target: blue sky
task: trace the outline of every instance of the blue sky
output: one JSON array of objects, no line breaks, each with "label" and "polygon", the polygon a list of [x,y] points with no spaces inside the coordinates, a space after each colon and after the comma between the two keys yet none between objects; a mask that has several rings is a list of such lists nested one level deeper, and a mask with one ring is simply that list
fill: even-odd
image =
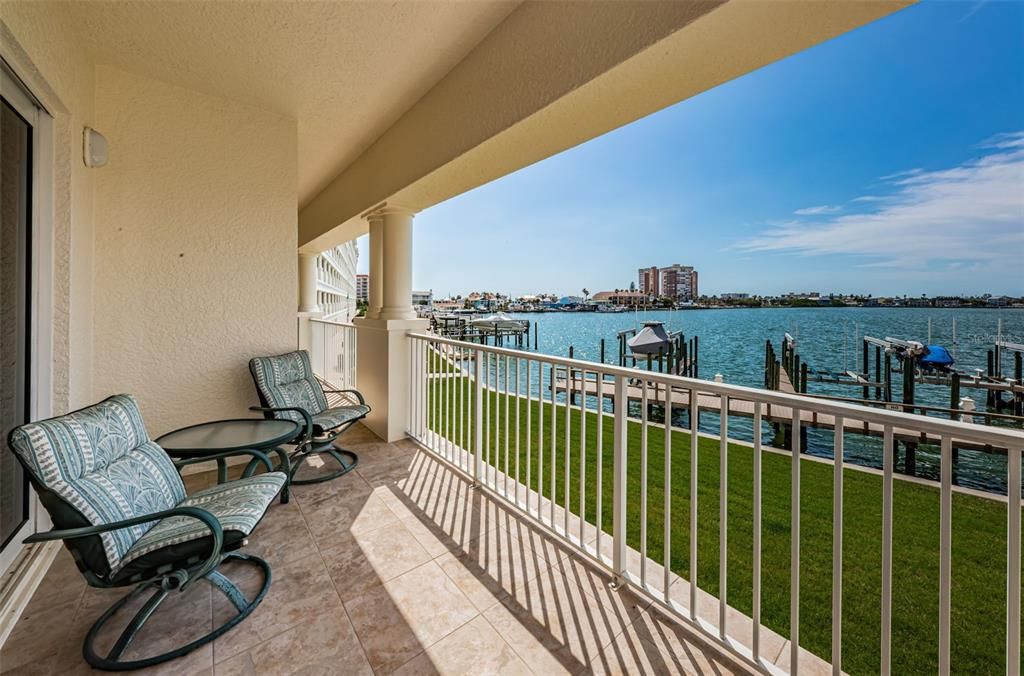
[{"label": "blue sky", "polygon": [[414,286],[445,295],[485,289],[512,293],[596,291],[628,286],[641,266],[681,263],[698,267],[702,293],[811,291],[891,294],[1024,293],[1024,2],[925,2],[738,79],[434,207],[416,216]]}]

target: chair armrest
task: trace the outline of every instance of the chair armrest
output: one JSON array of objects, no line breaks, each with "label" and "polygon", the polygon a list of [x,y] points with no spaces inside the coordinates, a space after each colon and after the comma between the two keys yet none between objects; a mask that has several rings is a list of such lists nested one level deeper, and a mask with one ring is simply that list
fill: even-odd
[{"label": "chair armrest", "polygon": [[59,529],[31,535],[25,539],[26,543],[43,542],[57,540],[67,540],[80,538],[160,520],[176,516],[182,516],[199,520],[210,529],[213,540],[211,555],[192,577],[197,580],[206,576],[219,565],[221,552],[223,545],[223,529],[218,519],[208,511],[197,507],[183,506],[120,521],[104,524],[67,529]]},{"label": "chair armrest", "polygon": [[313,438],[313,423],[311,415],[305,409],[298,407],[268,407],[252,406],[248,409],[255,412],[273,413],[284,412],[296,412],[301,415],[305,423],[306,430],[303,436],[305,441]]},{"label": "chair armrest", "polygon": [[354,394],[358,400],[361,405],[367,405],[363,396],[358,390],[354,389],[345,389],[335,390],[324,390],[324,394]]}]

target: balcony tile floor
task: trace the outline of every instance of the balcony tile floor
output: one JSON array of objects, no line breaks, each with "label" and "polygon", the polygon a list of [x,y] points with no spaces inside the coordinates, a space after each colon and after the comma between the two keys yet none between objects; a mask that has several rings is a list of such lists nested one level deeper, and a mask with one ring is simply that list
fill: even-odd
[{"label": "balcony tile floor", "polygon": [[[332,482],[295,487],[290,505],[274,504],[246,549],[270,561],[274,581],[266,599],[250,618],[215,642],[183,658],[141,673],[206,674],[578,674],[728,674],[745,670],[630,592],[610,590],[608,576],[468,483],[410,442],[382,443],[361,426],[346,434],[347,446],[360,453],[358,470]],[[73,674],[90,671],[80,655],[86,629],[124,590],[89,589],[63,549],[0,653],[1,674]],[[132,647],[150,654],[205,632],[232,611],[226,599],[204,584],[164,605]],[[261,580],[234,563],[223,570],[249,592]],[[211,484],[215,477],[212,473],[187,476],[190,491]]]}]

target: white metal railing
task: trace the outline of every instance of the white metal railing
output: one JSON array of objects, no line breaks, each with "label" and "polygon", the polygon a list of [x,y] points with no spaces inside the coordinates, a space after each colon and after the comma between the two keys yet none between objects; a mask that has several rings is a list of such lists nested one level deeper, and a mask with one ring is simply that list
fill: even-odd
[{"label": "white metal railing", "polygon": [[[1006,623],[1006,674],[1021,674],[1021,468],[1024,432],[982,426],[794,395],[469,343],[411,333],[408,434],[504,502],[510,504],[582,554],[749,665],[770,673],[796,673],[809,658],[801,649],[801,464],[801,427],[832,428],[835,458],[832,471],[831,661],[833,674],[843,670],[843,624],[844,438],[867,432],[881,439],[883,459],[881,473],[878,672],[892,674],[893,598],[894,445],[897,438],[937,443],[941,454],[941,480],[937,487],[939,507],[938,645],[922,646],[924,652],[936,657],[939,674],[950,673],[953,503],[953,449],[968,447],[1007,452],[1005,590],[992,589],[991,594],[1006,596],[1005,617],[971,617],[972,624]],[[762,586],[764,457],[779,460],[778,450],[762,443],[762,427],[768,423],[789,425],[793,449],[789,461],[789,548],[788,669],[781,669],[761,650],[771,629],[762,624],[764,601]],[[729,483],[729,425],[738,415],[752,419],[752,499],[751,596],[748,600],[753,638],[743,641],[730,632],[730,591],[728,587]],[[697,611],[707,593],[696,584],[703,556],[698,541],[700,416],[721,412],[718,432],[718,560],[717,619]],[[672,450],[674,433],[689,433],[688,533],[680,531],[688,519],[671,511],[685,485],[673,485],[673,460],[685,455],[685,448]],[[664,522],[658,561],[649,558],[651,514]],[[684,557],[678,579],[673,568],[673,540],[683,536],[690,542]],[[651,404],[660,403],[663,421],[687,417],[684,427],[652,421]],[[611,482],[605,457],[609,428],[612,448]],[[632,549],[639,549],[639,566],[626,564]],[[647,462],[660,449],[664,460],[661,467]],[[612,557],[601,554],[604,538],[610,538]],[[611,531],[606,533],[607,499],[611,499]],[[661,504],[650,499],[649,489],[661,495]]]},{"label": "white metal railing", "polygon": [[314,372],[323,380],[341,389],[353,389],[357,387],[356,354],[356,328],[353,324],[317,319],[310,319],[310,357]]}]

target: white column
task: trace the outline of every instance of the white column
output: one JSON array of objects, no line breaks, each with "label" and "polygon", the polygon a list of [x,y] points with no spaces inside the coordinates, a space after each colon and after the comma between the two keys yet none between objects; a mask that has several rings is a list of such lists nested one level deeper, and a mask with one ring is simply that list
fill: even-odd
[{"label": "white column", "polygon": [[298,312],[302,313],[319,312],[317,298],[317,269],[316,264],[317,254],[304,253],[300,252],[298,256],[299,280],[299,303]]},{"label": "white column", "polygon": [[[429,322],[416,318],[411,299],[412,245],[412,210],[388,205],[368,216],[370,228],[370,302],[367,317],[354,320],[357,330],[358,387],[372,408],[364,424],[379,436],[389,442],[404,438],[409,417],[409,331],[426,331]],[[376,296],[379,312],[372,313]]]},{"label": "white column", "polygon": [[416,314],[412,305],[412,223],[414,212],[405,208],[388,206],[379,211],[383,218],[384,245],[383,250],[383,302],[378,318],[399,320],[416,319]]},{"label": "white column", "polygon": [[366,313],[366,318],[375,319],[379,317],[383,299],[384,277],[384,215],[379,211],[367,216],[369,227],[369,265],[368,288],[368,305]]}]

